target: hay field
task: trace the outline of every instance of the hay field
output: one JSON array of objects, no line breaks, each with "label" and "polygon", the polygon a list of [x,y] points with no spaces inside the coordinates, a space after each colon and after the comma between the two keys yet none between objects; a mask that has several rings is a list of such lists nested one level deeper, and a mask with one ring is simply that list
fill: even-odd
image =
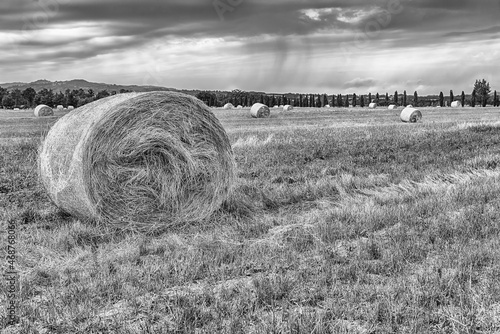
[{"label": "hay field", "polygon": [[[238,167],[234,195],[210,220],[152,236],[117,232],[110,227],[93,225],[70,217],[51,205],[37,177],[36,160],[40,140],[59,116],[38,119],[0,110],[0,201],[1,241],[6,242],[6,223],[16,224],[20,296],[18,312],[22,324],[4,331],[10,333],[400,333],[494,333],[500,330],[500,108],[422,109],[423,122],[406,125],[399,120],[400,110],[337,109],[295,109],[289,113],[272,109],[270,119],[251,119],[248,110],[214,110],[229,135]],[[3,302],[0,306],[0,321],[6,321]],[[6,291],[2,284],[0,299],[4,300]]]}]

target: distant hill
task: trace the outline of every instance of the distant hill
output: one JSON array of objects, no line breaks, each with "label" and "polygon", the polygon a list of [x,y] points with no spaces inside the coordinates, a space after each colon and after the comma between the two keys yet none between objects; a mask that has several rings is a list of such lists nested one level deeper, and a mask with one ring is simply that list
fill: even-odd
[{"label": "distant hill", "polygon": [[10,90],[18,88],[17,89],[23,90],[31,86],[37,92],[45,88],[47,89],[51,89],[55,92],[64,92],[68,89],[73,90],[79,90],[80,88],[84,90],[92,89],[96,93],[103,90],[106,90],[111,93],[113,91],[119,92],[122,89],[136,92],[159,91],[173,91],[180,92],[192,95],[196,95],[200,90],[179,90],[174,88],[170,88],[155,86],[120,85],[112,84],[88,82],[88,81],[81,79],[74,79],[76,80],[62,81],[56,81],[54,82],[46,80],[39,80],[29,83],[17,82],[0,84],[0,87]]}]

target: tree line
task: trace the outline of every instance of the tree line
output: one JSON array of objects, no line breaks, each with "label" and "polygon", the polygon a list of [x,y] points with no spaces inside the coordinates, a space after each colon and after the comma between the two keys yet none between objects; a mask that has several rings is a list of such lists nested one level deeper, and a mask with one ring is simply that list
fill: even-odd
[{"label": "tree line", "polygon": [[51,89],[43,88],[37,92],[31,86],[23,90],[17,89],[8,90],[4,88],[0,87],[0,102],[3,108],[7,109],[20,108],[33,108],[40,104],[44,104],[53,108],[59,105],[66,107],[70,106],[79,107],[91,102],[119,93],[124,93],[131,92],[130,90],[122,89],[119,92],[115,91],[108,92],[107,90],[103,90],[96,92],[91,89],[74,89],[72,90],[68,89],[64,92],[55,92]]},{"label": "tree line", "polygon": [[280,94],[282,95],[247,92],[239,90],[235,90],[229,93],[216,91],[201,91],[195,96],[211,107],[223,107],[226,103],[230,103],[235,106],[240,105],[246,107],[252,106],[255,103],[261,103],[271,107],[278,105],[285,105],[289,104],[296,107],[324,107],[328,105],[332,107],[363,107],[367,106],[371,103],[375,103],[380,106],[387,106],[392,104],[405,106],[411,104],[416,107],[437,106],[443,107],[449,102],[460,101],[462,106],[469,105],[473,107],[477,105],[485,107],[489,103],[496,107],[500,105],[500,98],[495,90],[492,98],[490,84],[484,80],[476,80],[471,94],[468,97],[463,90],[460,95],[455,96],[453,91],[450,90],[449,96],[445,97],[444,93],[440,92],[437,98],[421,98],[416,90],[410,97],[405,90],[401,95],[397,90],[390,96],[386,92],[384,96],[377,93],[373,95],[371,93],[359,95],[355,94],[350,95],[334,94],[330,95],[326,94]]},{"label": "tree line", "polygon": [[[416,107],[435,106],[445,106],[447,102],[460,101],[463,106],[468,105],[473,107],[477,105],[485,107],[489,103],[496,107],[500,105],[500,98],[495,90],[492,98],[490,85],[485,79],[475,81],[472,92],[468,97],[463,90],[460,95],[455,96],[452,90],[446,98],[442,91],[435,99],[427,97],[425,98],[419,97],[416,90],[412,96],[408,96],[406,90],[401,94],[396,91],[390,97],[388,93],[382,95],[369,93],[360,95],[354,94],[350,95],[334,94],[284,94],[278,95],[235,90],[231,92],[215,91],[201,91],[195,96],[211,107],[221,107],[230,102],[235,106],[239,105],[247,107],[251,106],[255,103],[261,103],[271,107],[278,105],[291,105],[297,107],[324,107],[328,105],[332,107],[365,107],[371,103],[375,103],[380,106],[387,106],[392,104],[405,106],[411,104]],[[50,89],[43,88],[37,92],[31,86],[23,90],[17,89],[8,90],[0,86],[0,102],[2,107],[7,109],[20,108],[32,108],[40,104],[44,104],[53,107],[60,105],[66,107],[70,106],[79,107],[91,102],[116,94],[132,92],[123,88],[119,92],[103,90],[96,92],[91,89],[68,89],[64,92],[55,92]]]}]

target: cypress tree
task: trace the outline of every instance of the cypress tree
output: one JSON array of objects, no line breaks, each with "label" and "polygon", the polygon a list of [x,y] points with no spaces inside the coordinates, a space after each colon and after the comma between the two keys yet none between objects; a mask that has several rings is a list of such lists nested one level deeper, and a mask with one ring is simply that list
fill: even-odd
[{"label": "cypress tree", "polygon": [[462,91],[461,96],[461,104],[463,108],[465,105],[465,99],[466,97],[464,91]]},{"label": "cypress tree", "polygon": [[444,105],[444,96],[443,92],[440,92],[439,97],[439,103],[442,108]]},{"label": "cypress tree", "polygon": [[299,97],[299,107],[303,107],[302,94],[300,94]]},{"label": "cypress tree", "polygon": [[385,99],[385,103],[388,107],[389,103],[389,96],[387,92],[386,91]]},{"label": "cypress tree", "polygon": [[353,107],[356,107],[357,103],[357,97],[355,93],[353,95],[353,99],[352,103]]},{"label": "cypress tree", "polygon": [[403,97],[403,106],[406,106],[407,104],[407,95],[406,90],[404,90]]},{"label": "cypress tree", "polygon": [[474,90],[473,89],[471,101],[471,106],[474,107],[475,107],[476,101],[476,91]]},{"label": "cypress tree", "polygon": [[372,101],[372,96],[370,92],[368,95],[368,103],[369,105]]},{"label": "cypress tree", "polygon": [[360,98],[360,107],[364,108],[365,104],[364,99],[364,95],[361,95]]},{"label": "cypress tree", "polygon": [[418,105],[418,94],[416,90],[414,93],[414,106],[417,107]]},{"label": "cypress tree", "polygon": [[395,91],[394,96],[394,104],[397,105],[398,105],[398,93],[399,92]]},{"label": "cypress tree", "polygon": [[349,102],[349,98],[348,94],[346,94],[345,105],[345,107],[349,107],[350,103]]},{"label": "cypress tree", "polygon": [[375,103],[379,104],[380,96],[379,98],[379,93],[377,92],[376,94]]},{"label": "cypress tree", "polygon": [[454,100],[454,95],[452,90],[450,90],[450,107],[451,105],[451,104]]},{"label": "cypress tree", "polygon": [[338,107],[343,107],[343,103],[342,96],[343,95],[339,94],[337,99],[338,103]]}]

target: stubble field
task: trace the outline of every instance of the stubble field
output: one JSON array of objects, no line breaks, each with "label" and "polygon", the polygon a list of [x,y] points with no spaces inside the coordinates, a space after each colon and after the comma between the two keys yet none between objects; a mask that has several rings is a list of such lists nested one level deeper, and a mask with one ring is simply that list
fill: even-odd
[{"label": "stubble field", "polygon": [[[271,119],[250,119],[247,110],[214,110],[230,137],[238,168],[233,195],[215,215],[203,223],[178,228],[160,236],[126,233],[72,218],[52,205],[37,178],[37,145],[60,115],[36,120],[30,113],[0,111],[0,223],[1,258],[5,260],[6,225],[16,225],[16,265],[19,272],[19,325],[8,329],[6,333],[430,333],[496,333],[500,329],[500,108],[422,109],[423,123],[401,124],[398,111],[357,109],[298,109],[285,113],[272,109]],[[4,302],[0,306],[0,323],[6,323]],[[0,300],[5,300],[7,284],[1,283]]]}]

